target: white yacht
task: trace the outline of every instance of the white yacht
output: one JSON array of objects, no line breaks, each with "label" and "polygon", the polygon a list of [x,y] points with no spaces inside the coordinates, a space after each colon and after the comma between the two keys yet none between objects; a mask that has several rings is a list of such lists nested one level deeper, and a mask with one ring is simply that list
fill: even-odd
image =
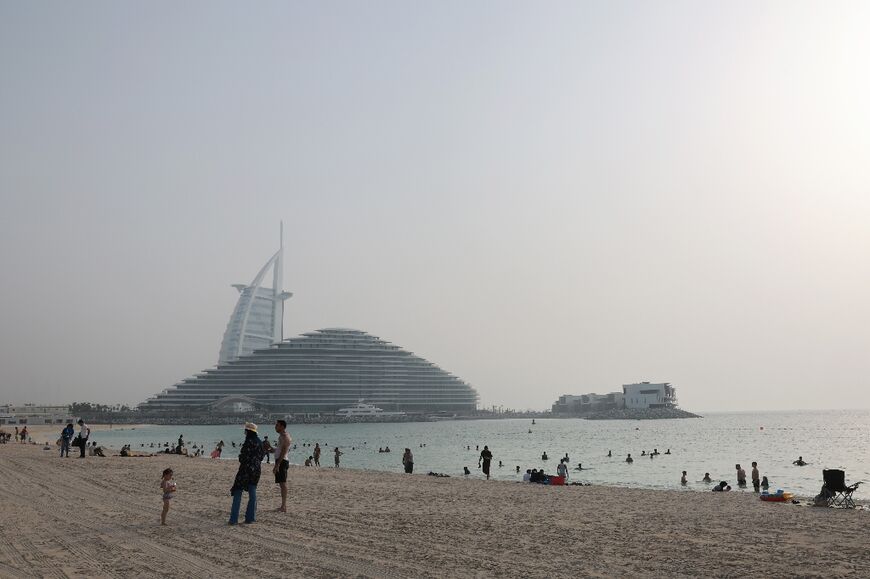
[{"label": "white yacht", "polygon": [[342,408],[336,411],[336,416],[347,417],[371,417],[394,416],[402,416],[406,414],[403,412],[389,412],[370,404],[366,403],[361,399],[353,406]]}]

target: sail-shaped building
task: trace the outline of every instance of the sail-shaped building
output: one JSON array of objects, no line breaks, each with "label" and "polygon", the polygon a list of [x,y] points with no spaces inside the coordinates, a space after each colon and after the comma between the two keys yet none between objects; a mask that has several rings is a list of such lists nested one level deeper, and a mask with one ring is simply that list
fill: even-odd
[{"label": "sail-shaped building", "polygon": [[[293,295],[282,290],[283,278],[283,224],[281,230],[281,241],[279,249],[260,270],[250,285],[237,284],[233,285],[241,294],[232,314],[223,338],[218,361],[219,365],[227,363],[252,352],[283,340],[284,301]],[[263,287],[264,277],[272,269],[272,288]]]},{"label": "sail-shaped building", "polygon": [[[141,404],[140,411],[150,414],[205,414],[230,410],[293,414],[330,413],[363,399],[386,410],[418,413],[469,413],[476,409],[479,395],[472,387],[457,377],[409,351],[360,330],[341,328],[322,329],[287,340],[283,339],[283,303],[291,294],[281,290],[283,247],[263,266],[250,285],[238,286],[240,296],[227,327],[221,347],[218,365],[180,382]],[[272,272],[272,287],[263,287],[262,283],[270,268]]]}]

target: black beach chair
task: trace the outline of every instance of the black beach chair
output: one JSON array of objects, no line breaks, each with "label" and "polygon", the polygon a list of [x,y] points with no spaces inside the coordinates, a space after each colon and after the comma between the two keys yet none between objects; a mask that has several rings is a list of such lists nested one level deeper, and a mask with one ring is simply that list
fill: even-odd
[{"label": "black beach chair", "polygon": [[823,493],[827,498],[828,506],[848,508],[854,508],[855,504],[852,498],[852,494],[858,487],[861,483],[860,482],[847,486],[845,482],[845,471],[837,469],[823,470]]}]

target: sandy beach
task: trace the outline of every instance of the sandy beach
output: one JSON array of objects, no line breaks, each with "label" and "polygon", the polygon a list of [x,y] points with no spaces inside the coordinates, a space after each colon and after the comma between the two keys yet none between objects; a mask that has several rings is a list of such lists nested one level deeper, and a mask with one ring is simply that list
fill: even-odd
[{"label": "sandy beach", "polygon": [[[602,487],[552,487],[514,483],[291,466],[289,511],[285,514],[273,512],[280,498],[265,464],[256,525],[226,526],[236,462],[171,457],[59,459],[56,448],[45,452],[39,445],[0,444],[0,577],[316,577],[573,576],[624,577],[651,576],[870,576],[870,552],[867,548],[868,512],[761,503],[752,494],[657,491]],[[179,487],[166,527],[160,527],[160,471],[172,467]]]}]

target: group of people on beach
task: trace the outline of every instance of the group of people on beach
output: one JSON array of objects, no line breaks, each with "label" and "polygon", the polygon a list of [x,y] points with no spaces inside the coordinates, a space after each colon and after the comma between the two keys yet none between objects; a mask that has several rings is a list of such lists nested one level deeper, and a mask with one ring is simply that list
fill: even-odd
[{"label": "group of people on beach", "polygon": [[[267,434],[260,440],[257,424],[246,422],[244,428],[245,439],[240,448],[238,457],[239,465],[230,493],[232,500],[228,525],[239,525],[242,495],[247,492],[248,499],[242,524],[250,524],[256,522],[257,500],[257,488],[260,482],[263,460],[269,465],[271,456],[275,456],[272,470],[275,482],[280,487],[281,503],[276,512],[287,512],[287,479],[289,467],[289,456],[292,440],[286,430],[287,424],[285,420],[276,420],[274,428],[278,436],[274,444],[269,442]],[[177,490],[177,486],[172,479],[174,472],[170,469],[165,469],[159,487],[163,493],[163,510],[161,516],[161,524],[165,524],[171,502]],[[319,443],[314,446],[313,454],[305,461],[306,466],[313,464],[319,466],[321,451]],[[335,468],[340,468],[340,458],[344,453],[336,446],[333,451]],[[212,454],[212,458],[219,458],[225,444],[221,439]],[[413,472],[413,457],[405,461],[406,472]]]},{"label": "group of people on beach", "polygon": [[[751,478],[753,486],[755,492],[759,492],[762,490],[768,490],[769,486],[769,482],[767,476],[761,476],[759,472],[757,462],[752,462]],[[740,464],[736,464],[735,467],[738,487],[746,488],[747,484],[745,471]],[[725,492],[733,490],[726,480],[722,480],[711,489],[714,492]],[[688,486],[687,471],[682,471],[682,475],[680,481],[682,486]],[[709,472],[706,472],[700,482],[709,484],[713,482]]]},{"label": "group of people on beach", "polygon": [[18,426],[15,426],[14,433],[7,432],[0,427],[0,444],[6,444],[14,441],[23,444],[30,442],[33,443],[31,439],[26,424],[20,431]]},{"label": "group of people on beach", "polygon": [[90,455],[104,456],[102,449],[97,447],[95,442],[89,447],[88,442],[91,432],[89,426],[85,423],[83,419],[79,419],[77,423],[79,427],[79,431],[78,435],[74,437],[75,433],[75,429],[72,423],[68,423],[62,431],[59,440],[61,457],[69,457],[70,446],[74,446],[79,448],[80,454],[79,458],[85,458],[87,452],[90,448]]}]

